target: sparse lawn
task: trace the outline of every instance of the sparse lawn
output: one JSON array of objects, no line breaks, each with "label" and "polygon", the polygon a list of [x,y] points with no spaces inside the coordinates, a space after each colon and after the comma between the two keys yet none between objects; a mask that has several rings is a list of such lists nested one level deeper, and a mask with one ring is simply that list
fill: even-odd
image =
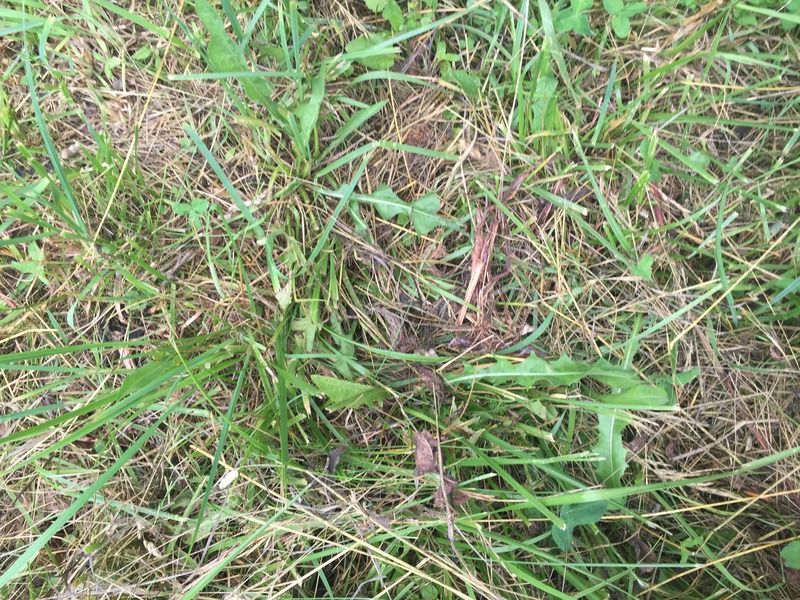
[{"label": "sparse lawn", "polygon": [[800,33],[800,1],[467,0],[271,0],[3,0],[0,14],[0,598],[288,599],[293,598],[479,599],[800,598]]}]

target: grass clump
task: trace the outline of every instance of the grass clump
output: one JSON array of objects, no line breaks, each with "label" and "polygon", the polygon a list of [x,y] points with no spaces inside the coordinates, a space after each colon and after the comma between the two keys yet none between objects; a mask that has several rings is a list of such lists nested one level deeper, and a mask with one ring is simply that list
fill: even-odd
[{"label": "grass clump", "polygon": [[256,598],[795,598],[798,586],[797,477],[798,332],[800,264],[798,229],[800,109],[796,3],[467,2],[241,2],[202,0],[129,6],[93,0],[55,4],[13,1],[2,9],[0,119],[0,397],[0,595],[5,598],[93,597]]}]

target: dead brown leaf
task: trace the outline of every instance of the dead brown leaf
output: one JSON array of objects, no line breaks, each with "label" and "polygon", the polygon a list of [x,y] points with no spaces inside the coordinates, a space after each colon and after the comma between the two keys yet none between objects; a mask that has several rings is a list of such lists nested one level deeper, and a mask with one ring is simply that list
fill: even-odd
[{"label": "dead brown leaf", "polygon": [[[498,230],[499,220],[496,210],[493,208],[478,214],[474,237],[474,242],[471,260],[472,260],[470,278],[464,298],[464,303],[457,318],[457,324],[462,324],[468,310],[468,306],[483,280],[484,276],[488,269],[491,256]],[[490,226],[486,226],[487,221],[491,221]]]},{"label": "dead brown leaf", "polygon": [[338,464],[340,460],[341,455],[345,449],[345,445],[341,445],[329,452],[327,458],[325,468],[325,473],[329,475],[335,475]]},{"label": "dead brown leaf", "polygon": [[441,484],[438,488],[434,496],[434,507],[440,509],[446,508],[449,502],[449,506],[460,506],[467,502],[467,495],[458,489],[459,482],[454,478],[448,474],[444,474],[443,480]]},{"label": "dead brown leaf", "polygon": [[667,444],[664,452],[666,457],[672,462],[675,462],[676,458],[680,452],[678,445],[675,439],[671,438]]},{"label": "dead brown leaf", "polygon": [[1,293],[0,294],[0,301],[1,301],[10,309],[16,309],[17,305],[7,296]]},{"label": "dead brown leaf", "polygon": [[416,474],[421,475],[427,473],[439,473],[438,463],[437,442],[433,435],[427,431],[419,431],[414,433]]},{"label": "dead brown leaf", "polygon": [[785,580],[787,584],[797,590],[800,590],[800,570],[787,568],[785,570]]},{"label": "dead brown leaf", "polygon": [[531,166],[518,176],[514,180],[506,191],[502,194],[500,199],[504,203],[514,198],[524,180],[532,173],[540,168],[540,166]]},{"label": "dead brown leaf", "polygon": [[384,320],[387,332],[390,336],[389,343],[390,348],[399,352],[410,352],[417,344],[415,339],[406,332],[405,320],[396,314],[381,306],[377,306],[370,309],[372,313],[377,314]]},{"label": "dead brown leaf", "polygon": [[[632,545],[636,554],[637,563],[656,563],[657,559],[649,544],[640,537],[638,536],[632,539]],[[643,574],[652,573],[656,568],[651,564],[639,567],[639,571]]]},{"label": "dead brown leaf", "polygon": [[[429,431],[419,431],[414,434],[416,473],[420,475],[428,473],[440,473],[438,457],[438,445],[434,436]],[[450,506],[461,506],[469,499],[467,494],[458,489],[459,482],[448,473],[442,472],[440,484],[434,495],[434,508],[444,509]]]},{"label": "dead brown leaf", "polygon": [[426,367],[418,366],[416,369],[422,381],[425,385],[428,388],[435,398],[439,399],[443,397],[444,393],[444,386],[442,380],[436,372]]},{"label": "dead brown leaf", "polygon": [[628,445],[628,449],[633,455],[637,455],[640,451],[644,449],[651,440],[653,435],[648,432],[638,432]]},{"label": "dead brown leaf", "polygon": [[696,13],[688,18],[684,19],[680,22],[680,27],[668,38],[669,40],[665,47],[669,48],[676,44],[678,40],[684,40],[697,30],[702,24],[706,22],[705,16],[715,11],[720,4],[722,0],[716,0],[706,5]]},{"label": "dead brown leaf", "polygon": [[[478,212],[475,226],[474,241],[471,260],[471,269],[470,278],[464,298],[465,303],[462,307],[457,318],[457,324],[462,324],[468,310],[467,304],[471,302],[477,291],[482,286],[484,277],[489,271],[491,257],[498,231],[499,225],[502,217],[495,207],[493,206],[486,210]],[[531,166],[516,177],[510,185],[500,196],[500,202],[505,204],[515,197],[525,179],[544,165]]]}]

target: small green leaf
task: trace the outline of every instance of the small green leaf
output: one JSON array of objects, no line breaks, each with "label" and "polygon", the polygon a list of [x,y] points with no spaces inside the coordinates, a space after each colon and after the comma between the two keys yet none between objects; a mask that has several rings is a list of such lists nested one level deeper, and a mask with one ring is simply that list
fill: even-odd
[{"label": "small green leaf", "polygon": [[575,22],[573,26],[573,30],[578,34],[588,37],[593,34],[590,24],[588,16],[584,14],[575,16]]},{"label": "small green leaf", "polygon": [[800,25],[800,0],[791,0],[784,8],[787,18],[781,18],[781,26],[786,32]]},{"label": "small green leaf", "polygon": [[448,75],[448,79],[459,86],[463,91],[466,97],[472,100],[477,100],[480,92],[480,81],[477,76],[465,71],[452,69]]},{"label": "small green leaf", "polygon": [[575,527],[579,525],[589,525],[599,522],[605,514],[608,507],[608,503],[604,501],[597,501],[563,506],[561,510],[560,516],[566,525],[566,529],[562,529],[554,525],[551,532],[554,542],[565,552],[569,550],[572,544],[573,532]]},{"label": "small green leaf", "polygon": [[632,268],[633,276],[640,277],[648,282],[652,279],[652,270],[651,270],[654,259],[652,255],[648,254],[644,254],[637,265]]},{"label": "small green leaf", "polygon": [[192,208],[191,204],[168,201],[173,210],[177,215],[181,216],[185,216],[192,212]]},{"label": "small green leaf", "polygon": [[632,410],[637,409],[648,409],[670,405],[670,400],[666,390],[662,387],[644,384],[640,384],[619,392],[614,393],[601,396],[598,399],[603,402],[611,403],[617,405],[623,405],[627,408]]},{"label": "small green leaf", "polygon": [[398,197],[388,185],[382,184],[378,189],[369,196],[363,198],[362,200],[367,203],[374,206],[379,215],[384,219],[389,220],[400,214],[410,214],[411,210],[407,203]]},{"label": "small green leaf", "polygon": [[191,211],[199,215],[204,214],[208,209],[210,204],[208,200],[203,198],[195,198],[191,203]]},{"label": "small green leaf", "polygon": [[312,81],[312,91],[309,100],[299,105],[295,108],[294,113],[298,120],[301,138],[299,141],[306,155],[308,152],[308,147],[312,134],[315,129],[319,114],[325,95],[326,74],[323,69]]},{"label": "small green leaf", "polygon": [[389,0],[365,0],[365,5],[366,3],[367,8],[376,13],[380,13],[386,6]]},{"label": "small green leaf", "polygon": [[149,58],[152,54],[152,50],[149,46],[144,46],[138,49],[132,56],[131,58],[136,61],[143,61]]},{"label": "small green leaf", "polygon": [[[196,0],[196,10],[198,15],[209,33],[210,37],[207,51],[211,68],[215,72],[220,73],[241,72],[250,70],[239,46],[228,36],[221,18],[206,0]],[[253,101],[268,107],[272,105],[270,97],[273,87],[265,79],[245,78],[242,82],[246,95]]]},{"label": "small green leaf", "polygon": [[282,312],[284,312],[292,302],[293,294],[293,285],[290,279],[283,287],[279,287],[275,292],[276,300]]},{"label": "small green leaf", "polygon": [[700,375],[701,371],[699,367],[694,368],[689,370],[675,374],[675,383],[682,386],[688,385]]},{"label": "small green leaf", "polygon": [[324,408],[333,411],[356,408],[365,405],[372,405],[386,396],[385,390],[376,387],[320,375],[312,375],[311,378],[314,384],[329,399]]},{"label": "small green leaf", "polygon": [[404,19],[402,10],[395,0],[389,0],[385,8],[383,9],[382,16],[388,20],[394,30],[398,30],[402,28],[404,23]]},{"label": "small green leaf", "polygon": [[566,529],[562,529],[554,525],[551,530],[551,535],[555,543],[562,551],[566,552],[571,548],[573,539],[574,525],[567,523]]},{"label": "small green leaf", "polygon": [[391,47],[376,49],[375,46],[387,40],[389,35],[385,33],[377,33],[370,35],[363,35],[353,40],[345,46],[346,52],[352,54],[365,52],[368,55],[353,59],[368,68],[382,70],[391,68],[394,63],[397,51],[396,47]]},{"label": "small green leaf", "polygon": [[800,569],[800,541],[796,540],[786,545],[781,551],[780,555],[783,560],[786,567],[793,569]]},{"label": "small green leaf", "polygon": [[313,315],[307,314],[294,320],[292,324],[292,330],[301,334],[303,339],[305,352],[311,352],[313,349],[314,342],[316,335],[321,329],[321,325]]},{"label": "small green leaf", "polygon": [[41,264],[37,262],[27,261],[11,261],[9,264],[11,267],[24,274],[35,274],[39,272],[41,268]]},{"label": "small green leaf", "polygon": [[575,15],[570,11],[565,9],[553,13],[553,17],[556,33],[565,33],[572,30],[575,20]]},{"label": "small green leaf", "polygon": [[603,5],[605,9],[609,14],[614,15],[619,14],[624,8],[624,0],[603,0]]},{"label": "small green leaf", "polygon": [[607,511],[608,505],[607,501],[595,501],[569,505],[565,505],[561,515],[563,519],[577,525],[587,525],[596,523],[600,521]]},{"label": "small green leaf", "polygon": [[435,193],[429,193],[419,198],[413,202],[411,210],[411,220],[416,231],[425,236],[442,222],[441,218],[436,214],[440,208],[440,201]]},{"label": "small green leaf", "polygon": [[[209,42],[208,51],[214,71],[219,73],[249,71],[247,63],[238,46],[235,42],[226,36],[212,36]],[[270,104],[270,97],[273,86],[263,79],[245,78],[242,82],[246,95],[253,101],[266,106]]]},{"label": "small green leaf", "polygon": [[614,17],[611,21],[612,28],[616,36],[620,38],[626,38],[629,36],[631,28],[630,21],[628,17],[623,15],[619,15]]},{"label": "small green leaf", "polygon": [[647,11],[647,5],[641,2],[635,2],[628,4],[626,4],[621,12],[621,15],[629,17],[635,16],[642,13]]},{"label": "small green leaf", "polygon": [[387,185],[383,184],[376,191],[369,195],[357,195],[358,202],[374,206],[379,215],[386,220],[397,218],[401,224],[407,223],[409,219],[418,233],[425,235],[442,223],[443,219],[436,214],[440,207],[440,202],[436,194],[430,193],[417,199],[410,205],[398,197]]},{"label": "small green leaf", "polygon": [[622,443],[622,432],[629,421],[628,417],[623,411],[615,410],[606,413],[598,413],[598,442],[591,448],[602,460],[597,463],[596,469],[600,481],[608,487],[620,487],[622,476],[627,467],[627,451]]},{"label": "small green leaf", "polygon": [[686,159],[687,164],[695,170],[699,172],[703,172],[708,166],[710,162],[710,157],[708,154],[701,151],[693,151]]},{"label": "small green leaf", "polygon": [[427,583],[420,586],[419,591],[420,598],[423,600],[435,600],[439,598],[438,589],[436,585],[431,583]]},{"label": "small green leaf", "polygon": [[44,259],[44,253],[42,249],[33,241],[28,244],[27,251],[28,257],[32,260],[38,262],[42,262]]},{"label": "small green leaf", "polygon": [[113,77],[113,71],[123,62],[119,57],[112,57],[107,60],[103,70],[106,77],[111,78]]},{"label": "small green leaf", "polygon": [[592,34],[592,32],[587,15],[582,13],[592,8],[592,0],[572,0],[570,8],[562,9],[553,13],[553,20],[555,27],[557,33],[565,33],[571,30],[581,35],[588,36]]}]

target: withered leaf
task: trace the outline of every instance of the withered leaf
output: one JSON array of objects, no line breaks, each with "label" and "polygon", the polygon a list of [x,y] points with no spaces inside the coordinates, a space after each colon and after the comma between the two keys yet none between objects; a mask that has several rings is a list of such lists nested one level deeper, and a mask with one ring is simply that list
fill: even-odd
[{"label": "withered leaf", "polygon": [[325,468],[325,473],[329,475],[335,475],[336,471],[341,455],[345,449],[345,445],[341,445],[336,448],[330,451],[327,458]]},{"label": "withered leaf", "polygon": [[800,570],[790,568],[786,567],[785,570],[785,575],[786,583],[791,587],[797,590],[800,590]]},{"label": "withered leaf", "polygon": [[665,455],[671,462],[675,462],[676,457],[678,456],[680,451],[677,445],[675,438],[671,438],[668,443],[665,449]]},{"label": "withered leaf", "polygon": [[407,352],[412,350],[417,344],[415,339],[406,332],[408,328],[404,326],[405,320],[382,306],[377,306],[370,309],[372,313],[377,314],[384,320],[389,338],[388,342],[391,349],[401,352]]},{"label": "withered leaf", "polygon": [[423,383],[428,388],[435,398],[442,398],[444,394],[444,386],[442,381],[438,374],[429,368],[418,366],[417,370]]},{"label": "withered leaf", "polygon": [[437,442],[433,435],[427,431],[419,431],[414,433],[416,474],[421,475],[427,473],[439,473],[438,465]]},{"label": "withered leaf", "polygon": [[[429,431],[419,431],[414,433],[416,471],[417,475],[429,473],[440,473],[438,462],[438,445],[435,437]],[[439,509],[444,509],[447,505],[454,506],[460,506],[467,501],[468,495],[458,489],[459,482],[447,472],[443,472],[441,480],[434,496],[434,506]]]},{"label": "withered leaf", "polygon": [[459,506],[464,504],[467,500],[467,495],[458,489],[459,482],[454,478],[448,474],[444,474],[443,480],[437,490],[434,496],[434,508],[443,509],[446,507],[445,497],[447,497],[451,506]]},{"label": "withered leaf", "polygon": [[535,166],[531,166],[515,178],[507,190],[502,193],[501,197],[501,201],[505,203],[513,199],[517,193],[525,179],[533,173],[539,167]]},{"label": "withered leaf", "polygon": [[[640,537],[636,536],[631,540],[636,556],[637,562],[642,563],[656,563],[657,559],[649,544]],[[651,565],[640,566],[639,571],[644,574],[653,572],[656,568]]]}]

